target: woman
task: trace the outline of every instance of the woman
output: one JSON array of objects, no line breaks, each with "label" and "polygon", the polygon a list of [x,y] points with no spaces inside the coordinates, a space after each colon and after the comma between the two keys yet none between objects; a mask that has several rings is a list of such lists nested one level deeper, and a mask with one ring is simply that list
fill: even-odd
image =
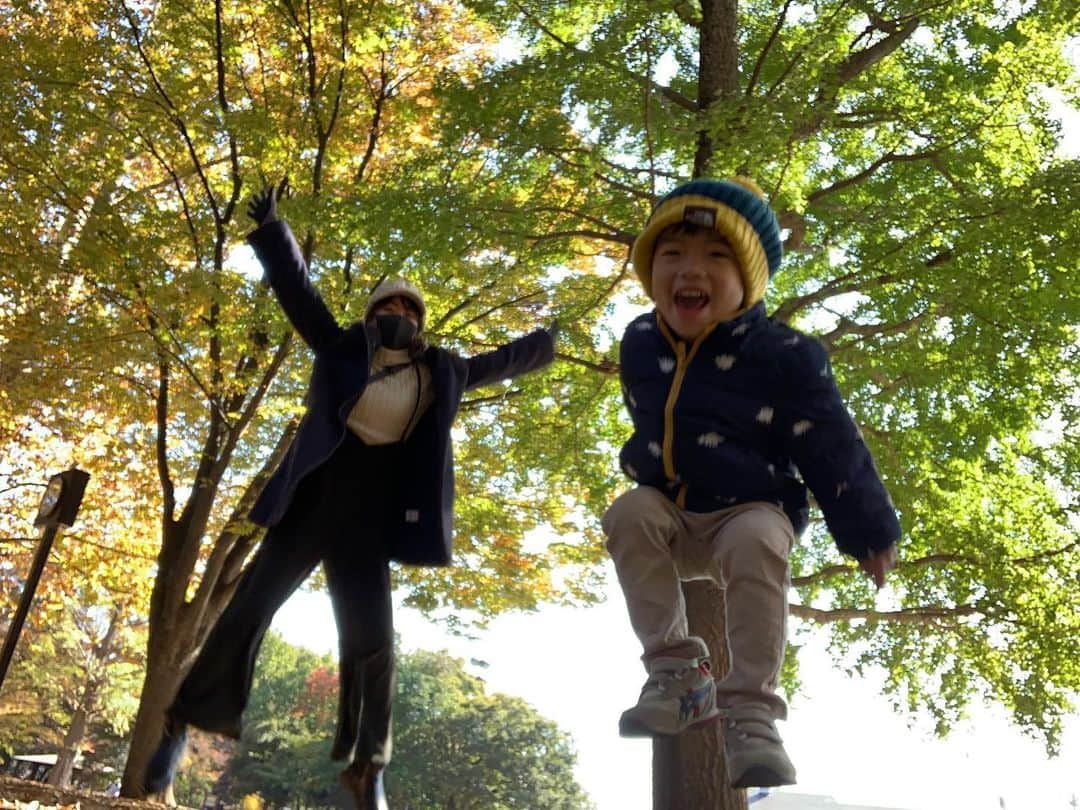
[{"label": "woman", "polygon": [[249,517],[269,530],[167,712],[164,736],[148,767],[144,784],[148,793],[158,793],[170,785],[185,745],[187,725],[238,738],[260,642],[277,609],[321,561],[324,567],[339,634],[339,716],[332,758],[349,762],[341,777],[362,810],[386,808],[380,774],[390,758],[394,672],[390,561],[432,566],[450,564],[453,498],[453,463],[450,431],[464,391],[538,369],[553,361],[555,328],[537,330],[492,352],[466,358],[424,343],[426,306],[420,291],[402,278],[385,281],[370,295],[363,320],[343,329],[335,320],[311,282],[304,258],[287,224],[277,219],[278,190],[270,188],[255,196],[247,212],[259,226],[247,237],[284,312],[314,354],[306,411],[290,449],[256,503]]}]

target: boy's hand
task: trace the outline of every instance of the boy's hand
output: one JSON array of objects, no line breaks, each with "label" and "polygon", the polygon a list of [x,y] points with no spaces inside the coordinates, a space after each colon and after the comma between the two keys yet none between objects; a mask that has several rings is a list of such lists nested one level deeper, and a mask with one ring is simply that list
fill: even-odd
[{"label": "boy's hand", "polygon": [[255,222],[257,226],[277,221],[277,214],[276,207],[277,201],[286,195],[288,191],[288,178],[284,177],[278,187],[268,186],[253,196],[249,204],[247,213]]},{"label": "boy's hand", "polygon": [[881,589],[885,583],[887,573],[896,566],[897,558],[896,545],[892,544],[887,548],[874,553],[868,557],[859,561],[859,567],[872,578],[877,588]]}]

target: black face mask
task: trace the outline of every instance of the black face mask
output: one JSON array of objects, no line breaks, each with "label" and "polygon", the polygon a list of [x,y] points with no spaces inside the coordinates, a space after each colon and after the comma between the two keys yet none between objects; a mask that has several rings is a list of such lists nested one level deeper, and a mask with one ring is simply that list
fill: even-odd
[{"label": "black face mask", "polygon": [[410,347],[418,332],[418,327],[410,320],[404,316],[379,314],[375,316],[376,324],[380,338],[380,345],[389,349],[404,349]]}]

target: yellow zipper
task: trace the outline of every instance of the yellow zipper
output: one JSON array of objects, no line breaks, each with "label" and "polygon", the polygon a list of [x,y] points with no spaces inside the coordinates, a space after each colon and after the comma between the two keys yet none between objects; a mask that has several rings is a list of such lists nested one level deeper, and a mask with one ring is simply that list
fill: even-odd
[{"label": "yellow zipper", "polygon": [[[664,407],[664,433],[662,447],[662,456],[665,474],[671,482],[677,480],[673,457],[674,425],[674,408],[680,392],[682,383],[689,366],[707,336],[715,329],[719,322],[708,327],[695,340],[687,353],[685,343],[674,336],[657,313],[657,322],[661,332],[670,344],[676,356],[676,366],[671,387]],[[685,508],[687,486],[683,483],[679,488],[675,501],[678,508]]]}]

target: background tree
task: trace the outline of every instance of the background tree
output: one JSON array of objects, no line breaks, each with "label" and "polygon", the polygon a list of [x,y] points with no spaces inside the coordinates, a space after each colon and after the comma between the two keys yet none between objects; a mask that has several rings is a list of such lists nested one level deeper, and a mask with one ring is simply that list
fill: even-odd
[{"label": "background tree", "polygon": [[569,737],[520,698],[499,694],[486,694],[483,680],[466,672],[461,661],[441,652],[417,651],[403,655],[396,708],[395,761],[387,776],[387,790],[395,803],[420,810],[436,810],[440,808],[546,808],[563,810],[592,807],[572,773],[576,758]]},{"label": "background tree", "polygon": [[0,748],[10,754],[55,753],[58,759],[48,774],[48,783],[64,788],[71,784],[78,764],[80,785],[97,784],[97,776],[121,763],[95,754],[99,741],[125,735],[137,707],[137,691],[141,667],[141,646],[146,642],[140,620],[124,611],[123,602],[111,609],[78,602],[66,604],[44,618],[37,614],[27,623],[0,700]]},{"label": "background tree", "polygon": [[341,800],[341,806],[348,806],[347,798],[338,788],[341,765],[329,759],[337,715],[337,664],[332,656],[316,654],[285,642],[276,633],[270,632],[260,650],[251,698],[245,715],[247,722],[244,737],[218,783],[218,794],[236,803],[246,794],[257,793],[272,806],[326,806]]},{"label": "background tree", "polygon": [[[499,694],[487,694],[482,680],[466,672],[461,661],[441,652],[414,651],[399,656],[398,698],[395,704],[395,744],[393,766],[387,771],[386,784],[391,804],[417,810],[446,808],[475,809],[543,808],[553,810],[591,807],[572,773],[576,758],[568,736],[521,699]],[[336,665],[330,656],[320,656],[290,645],[271,632],[260,653],[244,739],[217,786],[218,794],[236,802],[248,793],[257,793],[273,806],[351,806],[351,799],[337,788],[340,765],[329,760],[337,708]]]},{"label": "background tree", "polygon": [[138,631],[143,622],[126,618],[129,607],[122,602],[107,612],[93,611],[88,615],[84,610],[76,612],[76,622],[81,632],[81,639],[94,639],[92,644],[83,646],[81,653],[81,680],[74,692],[64,695],[61,704],[70,711],[71,718],[58,751],[56,766],[49,772],[48,783],[60,787],[67,787],[71,782],[75,766],[96,720],[104,720],[116,731],[126,731],[133,716],[137,703],[134,698],[141,661],[133,641],[143,641],[143,636]]},{"label": "background tree", "polygon": [[[145,602],[149,593],[151,556],[143,550],[147,546],[124,520],[140,510],[128,492],[107,476],[89,487],[74,527],[61,533],[54,545],[0,695],[0,746],[13,753],[57,753],[58,763],[49,773],[50,783],[65,787],[72,778],[75,761],[83,753],[79,781],[94,781],[96,773],[120,763],[95,756],[97,745],[109,736],[127,734],[134,715],[146,641]],[[25,586],[25,577],[40,538],[31,523],[48,476],[73,462],[77,453],[97,468],[135,483],[138,469],[126,465],[127,453],[123,442],[109,432],[108,420],[96,409],[82,408],[84,445],[78,450],[29,414],[35,403],[11,422],[19,426],[19,441],[10,444],[0,472],[0,550],[0,590],[10,618]],[[7,392],[14,397],[30,389],[16,384]]]}]

